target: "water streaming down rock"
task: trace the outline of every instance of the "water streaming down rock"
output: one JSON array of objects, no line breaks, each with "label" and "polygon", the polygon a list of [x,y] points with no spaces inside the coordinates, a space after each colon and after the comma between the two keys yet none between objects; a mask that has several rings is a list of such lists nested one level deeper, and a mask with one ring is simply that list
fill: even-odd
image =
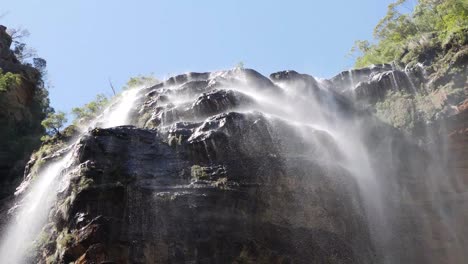
[{"label": "water streaming down rock", "polygon": [[117,103],[115,109],[109,109],[108,117],[104,116],[103,127],[107,128],[110,127],[125,125],[127,124],[129,112],[130,112],[136,99],[138,91],[141,87],[137,88],[133,88],[123,92],[120,96],[121,96],[121,100]]},{"label": "water streaming down rock", "polygon": [[[459,197],[450,183],[453,178],[441,147],[447,145],[434,134],[432,144],[423,145],[377,119],[356,105],[351,95],[362,86],[368,92],[355,99],[375,100],[383,89],[411,89],[408,75],[389,65],[380,65],[372,68],[345,72],[330,80],[318,81],[311,76],[291,71],[274,73],[268,78],[251,69],[238,69],[209,73],[194,73],[175,76],[160,84],[134,91],[123,97],[120,106],[111,108],[117,119],[108,122],[99,121],[106,127],[123,124],[118,118],[128,116],[136,127],[127,126],[91,130],[80,139],[74,148],[73,162],[78,170],[60,194],[51,211],[56,213],[49,221],[56,229],[39,248],[38,262],[46,257],[58,262],[97,263],[106,261],[120,263],[410,263],[461,263],[466,255],[462,248],[466,246],[467,230],[462,228],[463,217],[454,213],[466,207],[466,203],[442,202],[452,195]],[[63,237],[70,237],[66,244],[60,243]]]},{"label": "water streaming down rock", "polygon": [[[68,187],[70,179],[80,170],[74,166],[74,158],[78,155],[74,152],[81,139],[82,135],[75,140],[69,146],[59,150],[51,157],[49,157],[50,162],[45,166],[41,170],[37,175],[30,174],[14,194],[19,197],[19,202],[12,207],[8,212],[11,216],[10,222],[2,232],[0,243],[0,257],[1,263],[16,264],[35,262],[31,258],[41,237],[49,234],[39,234],[50,216],[51,208],[56,202],[58,194]],[[106,109],[104,114],[96,119],[104,123],[106,127],[125,125],[128,118],[128,114],[136,98],[137,89],[131,89],[122,93],[121,100],[113,104],[114,109]],[[42,232],[51,232],[51,230],[46,230]],[[91,124],[96,124],[96,121],[92,121]]]},{"label": "water streaming down rock", "polygon": [[27,190],[19,204],[12,208],[9,213],[13,214],[11,222],[4,233],[3,231],[0,247],[0,258],[3,263],[24,263],[30,251],[34,250],[33,245],[30,241],[34,241],[45,223],[50,208],[54,202],[54,197],[50,193],[56,193],[60,176],[64,170],[70,166],[71,158],[71,152],[62,158],[48,165],[29,186],[20,186],[19,192]]}]

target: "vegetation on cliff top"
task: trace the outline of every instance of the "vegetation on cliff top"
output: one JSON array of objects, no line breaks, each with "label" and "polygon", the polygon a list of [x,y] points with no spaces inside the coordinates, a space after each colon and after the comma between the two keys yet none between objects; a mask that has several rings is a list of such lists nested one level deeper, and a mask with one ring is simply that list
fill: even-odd
[{"label": "vegetation on cliff top", "polygon": [[125,85],[124,84],[123,90],[129,89],[133,87],[144,86],[151,86],[156,84],[160,82],[153,74],[148,74],[150,75],[140,75],[133,77],[130,78]]},{"label": "vegetation on cliff top", "polygon": [[357,41],[351,51],[360,55],[356,60],[355,67],[364,67],[372,64],[391,63],[414,70],[416,65],[424,67],[424,81],[416,94],[389,91],[384,99],[375,104],[376,115],[384,121],[400,129],[413,132],[419,125],[432,122],[450,115],[456,113],[456,106],[467,98],[468,27],[468,0],[418,0],[413,8],[409,5],[415,1],[405,0],[398,0],[388,6],[387,14],[377,25],[374,30],[374,42],[364,41]]},{"label": "vegetation on cliff top", "polygon": [[50,106],[47,88],[45,84],[46,76],[46,61],[38,57],[36,53],[25,44],[24,39],[28,34],[20,30],[6,30],[5,26],[0,26],[0,145],[0,172],[2,176],[0,182],[3,186],[0,190],[0,198],[10,194],[14,189],[16,181],[20,180],[26,163],[33,150],[40,145],[40,139],[45,131],[40,122],[53,110]]},{"label": "vegetation on cliff top", "polygon": [[98,94],[93,101],[90,102],[81,107],[76,107],[72,108],[72,114],[75,118],[73,122],[75,125],[87,123],[93,119],[103,111],[109,102],[111,100],[103,94]]},{"label": "vegetation on cliff top", "polygon": [[407,10],[410,0],[400,0],[389,5],[387,14],[377,25],[374,30],[374,43],[364,40],[357,41],[351,52],[360,52],[361,54],[356,61],[356,67],[364,67],[373,64],[387,63],[395,61],[405,63],[430,61],[440,51],[447,48],[460,47],[466,44],[468,40],[468,1],[464,0],[419,0],[412,12],[408,13],[402,12]]}]

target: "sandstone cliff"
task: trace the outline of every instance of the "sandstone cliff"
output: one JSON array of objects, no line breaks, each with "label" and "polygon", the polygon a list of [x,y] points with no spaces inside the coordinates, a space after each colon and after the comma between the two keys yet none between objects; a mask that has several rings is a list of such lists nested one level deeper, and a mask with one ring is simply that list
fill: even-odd
[{"label": "sandstone cliff", "polygon": [[12,42],[11,37],[7,34],[5,26],[0,26],[0,76],[5,77],[7,73],[16,81],[4,83],[4,88],[0,93],[0,199],[12,194],[22,179],[24,168],[32,152],[40,143],[40,137],[43,135],[44,131],[40,124],[41,120],[45,117],[44,106],[48,105],[47,98],[47,93],[41,86],[41,76],[40,72],[30,65],[20,63],[10,49]]}]

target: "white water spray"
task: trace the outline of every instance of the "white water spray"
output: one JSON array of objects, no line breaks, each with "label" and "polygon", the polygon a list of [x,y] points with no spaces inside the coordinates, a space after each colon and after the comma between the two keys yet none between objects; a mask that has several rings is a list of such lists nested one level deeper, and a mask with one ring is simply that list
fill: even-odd
[{"label": "white water spray", "polygon": [[[24,193],[22,200],[9,211],[12,215],[9,223],[3,233],[0,243],[0,259],[2,264],[17,264],[28,263],[28,257],[34,253],[34,241],[37,239],[49,216],[50,211],[57,198],[58,186],[62,186],[64,182],[68,180],[68,174],[72,169],[75,143],[69,147],[60,151],[67,152],[41,170],[35,178],[28,181],[23,182],[22,186],[18,187],[18,192]],[[106,127],[118,126],[127,124],[129,113],[137,97],[138,89],[131,89],[122,93],[120,101],[105,110],[103,115],[98,118]],[[96,125],[96,119],[90,123]],[[82,135],[81,135],[74,142],[78,142]]]},{"label": "white water spray", "polygon": [[21,202],[18,208],[11,208],[15,211],[7,230],[3,235],[0,247],[0,258],[3,263],[13,264],[24,263],[28,254],[34,250],[33,245],[31,242],[35,240],[48,216],[48,212],[55,201],[55,194],[57,191],[57,185],[60,180],[60,176],[62,176],[70,166],[72,152],[69,153],[52,163],[36,176],[28,190]]},{"label": "white water spray", "polygon": [[[391,134],[391,129],[378,125],[382,123],[365,116],[354,115],[355,118],[344,115],[337,115],[333,100],[317,99],[311,91],[301,90],[301,83],[274,83],[282,89],[282,93],[273,94],[255,87],[256,83],[248,83],[241,77],[235,84],[222,86],[216,89],[229,89],[238,91],[254,99],[258,104],[252,108],[246,107],[226,110],[241,112],[253,110],[261,111],[269,120],[281,119],[296,127],[300,131],[302,127],[311,127],[325,132],[333,138],[343,159],[330,161],[339,166],[346,169],[355,180],[358,186],[361,204],[364,210],[371,238],[379,259],[382,263],[398,263],[403,254],[403,259],[421,259],[431,254],[411,251],[420,245],[415,245],[408,252],[404,252],[406,247],[411,246],[407,241],[397,242],[398,235],[393,232],[401,232],[401,220],[408,216],[401,210],[414,210],[414,214],[424,215],[428,210],[413,204],[401,206],[398,200],[404,200],[407,195],[401,194],[408,187],[399,181],[418,176],[425,169],[417,167],[415,171],[408,171],[408,175],[399,175],[402,169],[403,163],[407,163],[411,166],[420,166],[417,162],[403,160],[399,155],[399,145],[394,140],[401,140],[403,144],[412,144],[410,140],[406,141],[402,135]],[[371,132],[383,134],[384,139],[375,144],[366,142]],[[390,74],[390,84],[394,90],[399,90],[398,83],[393,73]],[[186,121],[192,121],[184,117],[161,124],[168,126],[173,122]],[[407,155],[413,159],[417,159],[418,152],[412,152]],[[428,171],[431,176],[440,177],[436,170]],[[219,78],[223,81],[222,74],[212,74],[211,78]],[[311,139],[303,142],[315,144],[317,140]],[[377,145],[378,150],[368,149],[371,145]],[[349,75],[351,82],[355,81],[350,70]],[[427,246],[423,245],[417,249],[427,250]],[[305,137],[313,137],[313,134],[304,133]],[[412,151],[410,147],[404,151]],[[419,221],[415,216],[412,220]],[[177,93],[171,93],[174,98]],[[432,202],[438,208],[442,207]],[[442,228],[442,232],[448,231]]]},{"label": "white water spray", "polygon": [[135,88],[128,90],[124,91],[121,96],[122,96],[121,100],[114,109],[111,109],[108,117],[106,117],[106,121],[104,121],[103,126],[105,128],[113,127],[117,126],[126,125],[128,120],[129,114],[137,97],[137,93],[139,92],[139,88]]}]

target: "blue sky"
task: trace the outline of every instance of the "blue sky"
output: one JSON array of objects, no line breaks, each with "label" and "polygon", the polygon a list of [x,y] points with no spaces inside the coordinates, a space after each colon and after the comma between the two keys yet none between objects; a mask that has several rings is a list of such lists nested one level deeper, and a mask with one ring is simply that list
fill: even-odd
[{"label": "blue sky", "polygon": [[276,71],[290,69],[320,77],[330,77],[352,66],[354,61],[346,55],[356,39],[371,39],[374,25],[384,16],[390,0],[362,0],[358,1],[342,0],[303,1],[249,0],[206,0],[190,1],[186,0],[146,1],[139,0],[127,1],[105,0],[22,0],[8,1],[4,0],[0,7],[0,14],[7,12],[0,22],[8,27],[24,27],[32,33],[26,42],[48,61],[49,79],[53,86],[50,90],[51,103],[57,110],[68,111],[75,106],[79,106],[93,99],[97,93],[112,94],[108,82],[110,77],[116,87],[121,87],[131,76],[153,73],[162,80],[171,75],[191,71],[208,71],[231,68],[241,61],[249,68],[253,68],[266,75]]}]

